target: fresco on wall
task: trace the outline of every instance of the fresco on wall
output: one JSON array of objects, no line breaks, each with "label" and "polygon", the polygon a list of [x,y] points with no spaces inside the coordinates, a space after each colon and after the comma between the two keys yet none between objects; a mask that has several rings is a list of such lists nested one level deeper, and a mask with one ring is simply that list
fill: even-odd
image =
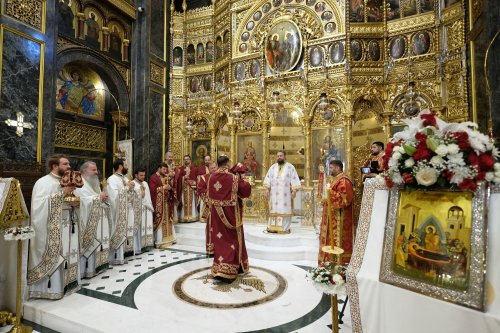
[{"label": "fresco on wall", "polygon": [[381,22],[383,21],[384,13],[383,0],[371,0],[366,3],[366,10],[369,23],[370,22]]},{"label": "fresco on wall", "polygon": [[59,110],[76,114],[80,116],[102,120],[104,119],[104,104],[105,98],[103,90],[95,90],[103,86],[102,80],[98,74],[88,67],[79,63],[70,63],[63,68],[59,73],[57,79],[57,89],[56,108]]},{"label": "fresco on wall", "polygon": [[59,0],[58,3],[57,16],[58,14],[58,33],[71,37],[75,38],[74,20],[75,16],[73,12],[73,7],[74,5],[71,0]]},{"label": "fresco on wall", "polygon": [[364,4],[363,0],[351,0],[350,3],[350,21],[353,22],[363,22],[364,20],[364,15],[363,4]]},{"label": "fresco on wall", "polygon": [[174,67],[182,67],[183,65],[183,51],[181,47],[175,47],[173,50],[173,61],[172,63]]},{"label": "fresco on wall", "polygon": [[281,21],[272,27],[267,36],[266,41],[266,60],[269,67],[273,72],[286,72],[292,70],[297,64],[301,56],[302,44],[302,39],[297,25],[291,21]]}]

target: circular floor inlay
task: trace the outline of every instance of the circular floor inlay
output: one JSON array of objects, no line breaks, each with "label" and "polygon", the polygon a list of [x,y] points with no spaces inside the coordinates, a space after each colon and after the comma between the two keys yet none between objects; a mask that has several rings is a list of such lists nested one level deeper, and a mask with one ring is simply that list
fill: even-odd
[{"label": "circular floor inlay", "polygon": [[245,275],[238,276],[233,282],[227,283],[216,280],[210,275],[211,267],[206,267],[197,269],[182,276],[176,280],[173,286],[175,295],[186,302],[203,307],[218,308],[238,308],[254,306],[271,301],[281,296],[286,289],[287,285],[286,280],[280,275],[270,270],[260,267],[250,266],[250,272]]}]

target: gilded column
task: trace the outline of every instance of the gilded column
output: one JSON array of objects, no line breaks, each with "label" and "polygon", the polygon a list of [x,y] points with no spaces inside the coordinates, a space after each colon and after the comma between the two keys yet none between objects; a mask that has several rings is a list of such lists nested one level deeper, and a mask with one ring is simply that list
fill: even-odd
[{"label": "gilded column", "polygon": [[385,142],[389,142],[391,135],[391,117],[393,116],[394,112],[388,111],[382,113],[383,119],[383,127],[385,135]]},{"label": "gilded column", "polygon": [[353,116],[350,110],[344,116],[343,123],[345,131],[345,166],[345,172],[350,175],[353,173],[351,173],[352,165],[352,128]]},{"label": "gilded column", "polygon": [[231,163],[235,164],[237,159],[236,152],[236,131],[237,125],[234,123],[232,123],[228,125],[228,126],[230,130],[230,157]]},{"label": "gilded column", "polygon": [[262,161],[261,178],[264,179],[268,170],[269,166],[269,139],[270,121],[268,120],[263,120],[261,121],[262,129]]},{"label": "gilded column", "polygon": [[211,127],[209,130],[211,139],[211,150],[210,154],[211,156],[211,160],[215,161],[216,163],[216,147],[217,149],[216,142],[216,132],[215,128]]},{"label": "gilded column", "polygon": [[123,42],[123,53],[122,57],[123,61],[128,62],[129,60],[129,49],[130,41],[128,39],[124,39]]},{"label": "gilded column", "polygon": [[78,38],[83,39],[85,39],[84,34],[84,28],[85,14],[80,12],[78,12],[77,15],[78,21],[77,30],[77,34]]},{"label": "gilded column", "polygon": [[305,143],[305,148],[304,152],[305,158],[305,186],[310,187],[312,183],[312,169],[311,165],[312,149],[313,149],[312,144],[311,127],[311,123],[312,117],[304,117],[303,121],[304,121],[303,129],[305,137],[306,142]]}]

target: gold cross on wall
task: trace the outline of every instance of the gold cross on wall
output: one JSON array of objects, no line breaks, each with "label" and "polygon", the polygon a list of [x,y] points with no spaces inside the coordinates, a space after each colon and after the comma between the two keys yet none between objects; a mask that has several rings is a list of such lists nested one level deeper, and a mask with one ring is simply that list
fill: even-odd
[{"label": "gold cross on wall", "polygon": [[16,114],[17,116],[17,120],[13,120],[9,119],[5,120],[5,122],[8,126],[17,127],[16,132],[17,136],[22,137],[24,133],[23,132],[24,129],[32,129],[34,128],[33,124],[25,122],[24,121],[24,116],[21,112],[17,112]]}]

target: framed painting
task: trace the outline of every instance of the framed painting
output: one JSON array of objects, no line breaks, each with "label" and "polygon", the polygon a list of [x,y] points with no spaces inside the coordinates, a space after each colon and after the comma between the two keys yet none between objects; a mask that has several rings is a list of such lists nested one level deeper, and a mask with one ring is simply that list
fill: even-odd
[{"label": "framed painting", "polygon": [[450,190],[408,191],[401,189],[392,189],[390,194],[380,275],[380,281],[436,298],[480,310],[484,309],[484,289],[486,262],[486,218],[488,198],[487,186],[483,184],[475,192]]},{"label": "framed painting", "polygon": [[193,140],[191,144],[192,146],[192,163],[197,167],[202,166],[204,163],[204,157],[208,154],[210,154],[211,142],[210,140]]},{"label": "framed painting", "polygon": [[[312,129],[312,147],[319,147],[312,150],[313,166],[313,179],[318,179],[319,172],[318,171],[320,165],[326,165],[330,162],[328,161],[337,159],[344,162],[344,133],[343,129],[339,127],[340,128],[328,128]],[[329,170],[327,167],[325,170]]]},{"label": "framed painting", "polygon": [[266,55],[266,61],[271,71],[276,72],[287,72],[295,68],[300,59],[302,50],[302,38],[298,26],[292,21],[285,20],[279,22],[272,27],[269,32],[266,41],[265,53]]},{"label": "framed painting", "polygon": [[262,147],[262,135],[258,134],[254,135],[239,135],[237,141],[237,161],[245,165],[248,169],[247,174],[259,179],[261,174],[262,168],[262,160],[263,156]]}]

